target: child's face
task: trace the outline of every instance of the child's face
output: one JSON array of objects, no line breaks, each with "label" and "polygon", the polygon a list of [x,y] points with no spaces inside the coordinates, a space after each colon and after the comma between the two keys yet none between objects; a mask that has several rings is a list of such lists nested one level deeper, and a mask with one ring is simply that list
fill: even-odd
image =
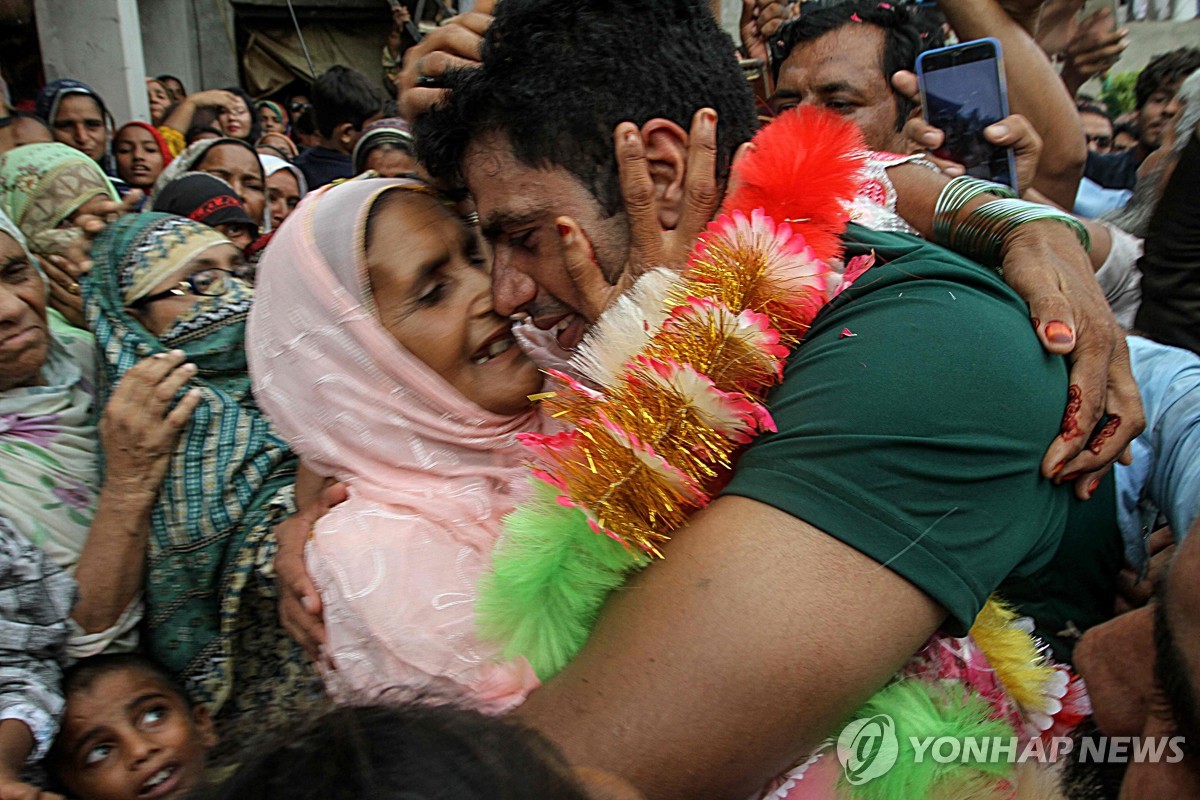
[{"label": "child's face", "polygon": [[156,676],[134,667],[101,675],[87,688],[73,692],[68,699],[63,721],[60,776],[72,794],[82,800],[159,800],[182,797],[202,780],[206,751],[217,743],[208,711],[201,706],[189,709],[181,697],[164,685]]}]

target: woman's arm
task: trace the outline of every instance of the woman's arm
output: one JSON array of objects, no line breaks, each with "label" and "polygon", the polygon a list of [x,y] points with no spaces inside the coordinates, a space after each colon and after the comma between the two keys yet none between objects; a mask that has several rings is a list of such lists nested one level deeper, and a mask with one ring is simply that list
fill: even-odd
[{"label": "woman's arm", "polygon": [[79,584],[79,599],[72,612],[72,618],[87,634],[111,629],[134,600],[142,584],[142,564],[150,529],[150,514],[179,436],[200,400],[199,390],[193,389],[171,407],[176,394],[196,372],[194,365],[184,363],[182,350],[148,357],[129,370],[118,383],[107,406],[99,430],[107,465],[107,477],[99,497],[96,512],[74,576]]},{"label": "woman's arm", "polygon": [[191,125],[197,109],[204,107],[210,107],[223,108],[234,104],[240,98],[230,92],[222,90],[207,90],[187,96],[163,122],[163,125],[185,134]]}]

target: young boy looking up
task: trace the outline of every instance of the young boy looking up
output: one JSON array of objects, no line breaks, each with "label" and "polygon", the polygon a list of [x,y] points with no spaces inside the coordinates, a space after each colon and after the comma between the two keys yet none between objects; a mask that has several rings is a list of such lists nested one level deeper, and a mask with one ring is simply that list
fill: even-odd
[{"label": "young boy looking up", "polygon": [[184,689],[158,663],[138,654],[102,655],[80,661],[64,674],[65,709],[61,732],[46,761],[50,774],[78,800],[161,800],[184,797],[203,781],[207,751],[218,743],[210,715],[203,705],[193,704]]}]

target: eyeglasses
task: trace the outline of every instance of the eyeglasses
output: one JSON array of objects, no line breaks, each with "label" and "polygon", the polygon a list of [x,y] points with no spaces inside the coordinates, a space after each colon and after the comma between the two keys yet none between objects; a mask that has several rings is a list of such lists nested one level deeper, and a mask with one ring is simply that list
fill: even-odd
[{"label": "eyeglasses", "polygon": [[1102,148],[1109,148],[1112,144],[1112,137],[1100,135],[1084,135],[1088,144],[1096,144]]},{"label": "eyeglasses", "polygon": [[211,268],[197,271],[178,283],[175,287],[137,299],[128,307],[137,309],[166,298],[188,296],[217,297],[226,294],[231,289],[230,279],[247,280],[253,273],[253,268],[245,263],[232,271],[218,268]]},{"label": "eyeglasses", "polygon": [[311,103],[306,103],[294,102],[289,105],[289,110],[295,113],[301,112],[311,106]]}]

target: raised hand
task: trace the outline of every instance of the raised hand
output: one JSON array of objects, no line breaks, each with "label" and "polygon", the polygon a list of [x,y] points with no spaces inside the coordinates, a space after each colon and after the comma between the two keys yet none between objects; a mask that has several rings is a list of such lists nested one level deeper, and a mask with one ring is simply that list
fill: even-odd
[{"label": "raised hand", "polygon": [[448,70],[479,66],[483,35],[492,22],[491,14],[474,12],[453,17],[421,40],[405,52],[402,68],[395,78],[400,113],[410,124],[443,99],[447,90],[442,87],[443,78]]},{"label": "raised hand", "polygon": [[606,278],[595,260],[591,245],[582,229],[571,217],[557,218],[563,258],[576,289],[575,307],[590,321],[595,321],[607,306],[632,285],[640,275],[652,268],[661,266],[682,268],[697,238],[717,211],[720,197],[716,175],[716,148],[717,114],[712,108],[697,110],[693,118],[688,140],[681,216],[672,230],[663,230],[659,207],[640,130],[633,123],[621,123],[614,131],[614,145],[624,205],[630,229],[630,250],[628,260],[613,282]]}]

